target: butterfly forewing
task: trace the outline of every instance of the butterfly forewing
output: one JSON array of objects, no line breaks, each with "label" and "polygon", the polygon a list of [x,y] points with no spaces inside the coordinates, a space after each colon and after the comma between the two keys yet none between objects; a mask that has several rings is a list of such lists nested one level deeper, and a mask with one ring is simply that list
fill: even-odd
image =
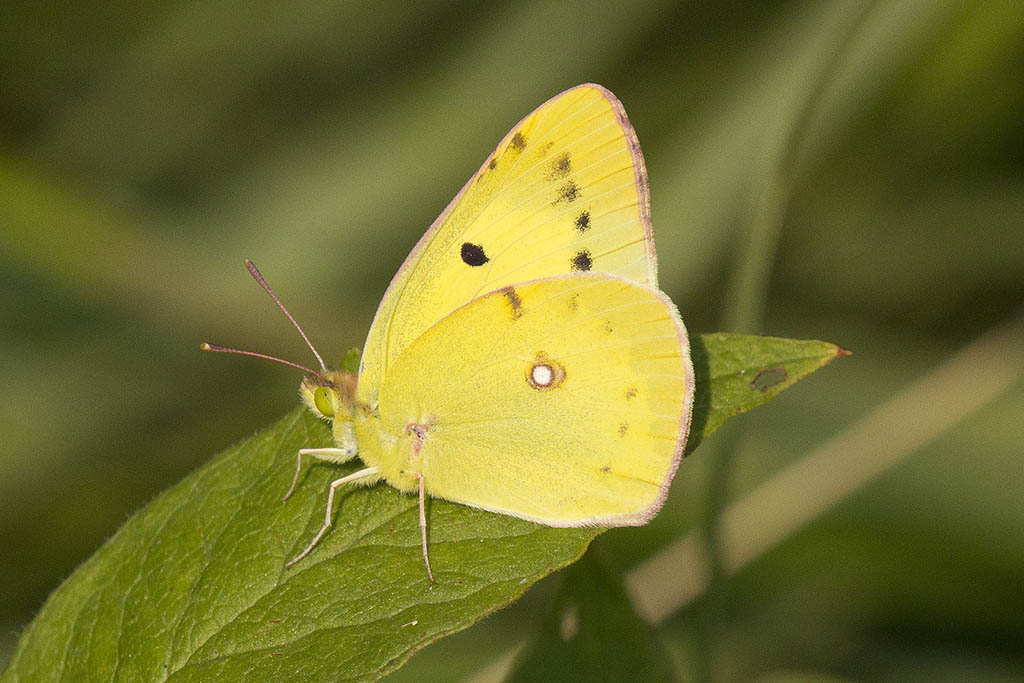
[{"label": "butterfly forewing", "polygon": [[572,272],[608,273],[656,288],[656,267],[650,223],[646,174],[636,138],[619,102],[601,86],[583,85],[560,94],[534,111],[511,131],[416,246],[392,282],[378,310],[365,347],[358,394],[363,401],[375,404],[381,383],[395,359],[426,330],[454,310],[485,293],[511,284]]}]

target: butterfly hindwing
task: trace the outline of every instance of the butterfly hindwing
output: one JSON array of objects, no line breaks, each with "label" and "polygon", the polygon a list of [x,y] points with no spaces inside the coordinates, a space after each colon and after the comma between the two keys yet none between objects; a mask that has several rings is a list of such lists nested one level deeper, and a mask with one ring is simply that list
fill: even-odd
[{"label": "butterfly hindwing", "polygon": [[582,85],[556,96],[526,117],[506,137],[419,242],[393,280],[379,308],[365,346],[359,385],[359,399],[375,404],[382,382],[396,358],[434,323],[480,295],[515,283],[574,272],[608,273],[656,288],[656,262],[651,230],[646,172],[636,138],[619,101],[600,85]]},{"label": "butterfly hindwing", "polygon": [[[674,306],[663,294],[647,286],[602,274],[570,274],[509,286],[477,298],[428,329],[395,360],[381,388],[378,407],[381,430],[407,439],[423,437],[410,467],[422,472],[429,495],[557,526],[642,524],[657,512],[680,459],[689,424],[693,377],[686,332]],[[409,433],[409,424],[423,425],[420,436]]]}]

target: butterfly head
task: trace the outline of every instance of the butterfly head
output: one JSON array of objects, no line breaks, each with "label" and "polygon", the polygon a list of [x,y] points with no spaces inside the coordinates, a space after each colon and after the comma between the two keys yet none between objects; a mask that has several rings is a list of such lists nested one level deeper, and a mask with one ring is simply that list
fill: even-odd
[{"label": "butterfly head", "polygon": [[313,414],[327,421],[333,421],[339,417],[350,417],[353,411],[357,374],[343,370],[312,374],[304,378],[299,389],[300,398]]}]

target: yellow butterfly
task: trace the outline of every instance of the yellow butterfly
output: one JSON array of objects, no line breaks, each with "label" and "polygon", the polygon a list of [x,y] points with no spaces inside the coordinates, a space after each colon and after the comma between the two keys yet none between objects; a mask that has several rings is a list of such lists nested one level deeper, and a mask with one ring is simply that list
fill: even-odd
[{"label": "yellow butterfly", "polygon": [[[601,85],[585,84],[556,95],[517,124],[418,242],[390,284],[371,326],[358,374],[329,370],[296,323],[320,364],[320,371],[308,370],[300,394],[313,413],[331,421],[337,447],[299,450],[295,477],[285,499],[295,488],[304,455],[340,464],[358,456],[367,466],[331,483],[324,524],[310,544],[288,566],[307,556],[330,526],[333,497],[340,485],[385,482],[403,492],[418,492],[423,556],[430,579],[424,498],[428,495],[557,527],[642,525],[660,510],[684,450],[693,402],[694,379],[686,330],[673,303],[658,289],[647,177],[638,141],[619,100]],[[295,324],[250,261],[249,270]],[[203,349],[268,357],[204,343]]]}]

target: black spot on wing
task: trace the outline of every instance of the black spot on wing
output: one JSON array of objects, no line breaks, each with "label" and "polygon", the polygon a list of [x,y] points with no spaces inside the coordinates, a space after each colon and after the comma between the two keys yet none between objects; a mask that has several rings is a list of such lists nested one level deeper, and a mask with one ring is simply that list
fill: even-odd
[{"label": "black spot on wing", "polygon": [[620,423],[618,430],[618,434],[620,438],[625,436],[628,431],[629,427],[629,423]]},{"label": "black spot on wing", "polygon": [[510,142],[509,147],[517,151],[522,151],[525,147],[527,142],[525,136],[520,132],[516,132],[513,136]]},{"label": "black spot on wing", "polygon": [[546,175],[546,179],[550,181],[566,178],[571,171],[571,162],[569,152],[564,152],[550,162],[548,173]]},{"label": "black spot on wing", "polygon": [[481,266],[490,260],[486,255],[482,246],[468,242],[462,244],[461,251],[461,258],[467,265],[474,266]]},{"label": "black spot on wing", "polygon": [[629,387],[625,393],[625,397],[627,401],[632,399],[636,397],[638,393],[638,387]]},{"label": "black spot on wing", "polygon": [[575,201],[580,197],[581,193],[579,188],[573,180],[569,179],[562,185],[558,189],[558,193],[557,197],[551,204],[556,205],[561,202],[571,203]]},{"label": "black spot on wing", "polygon": [[497,159],[496,157],[492,157],[488,163],[488,169],[493,170],[497,167],[498,163]]},{"label": "black spot on wing", "polygon": [[591,226],[591,219],[589,210],[584,210],[575,218],[575,226],[578,232],[583,233],[587,231]]},{"label": "black spot on wing", "polygon": [[581,250],[571,259],[570,264],[573,271],[588,271],[592,268],[593,262],[590,252],[586,250]]}]

